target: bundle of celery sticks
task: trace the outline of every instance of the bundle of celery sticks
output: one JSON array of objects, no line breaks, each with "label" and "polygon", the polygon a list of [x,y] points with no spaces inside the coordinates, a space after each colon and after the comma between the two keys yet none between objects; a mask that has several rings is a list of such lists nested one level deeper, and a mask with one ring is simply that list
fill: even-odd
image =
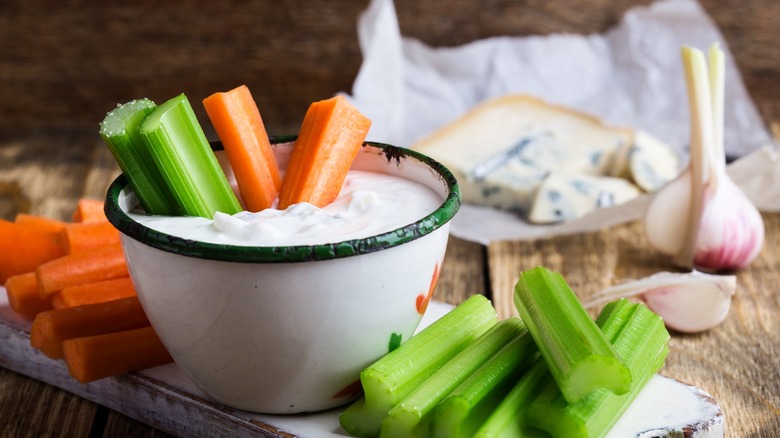
[{"label": "bundle of celery sticks", "polygon": [[482,295],[472,296],[440,319],[364,370],[359,377],[365,394],[341,414],[340,423],[350,435],[364,437],[546,437],[600,437],[605,436],[653,375],[661,369],[669,352],[669,334],[661,318],[643,305],[622,299],[606,304],[594,322],[562,276],[543,267],[537,267],[521,273],[513,297],[520,316],[499,321],[491,302]]}]

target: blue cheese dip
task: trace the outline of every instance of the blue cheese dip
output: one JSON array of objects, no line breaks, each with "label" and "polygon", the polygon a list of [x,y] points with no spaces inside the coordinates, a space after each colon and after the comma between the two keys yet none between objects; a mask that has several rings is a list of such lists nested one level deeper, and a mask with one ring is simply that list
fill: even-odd
[{"label": "blue cheese dip", "polygon": [[213,219],[198,217],[176,217],[148,215],[135,211],[128,213],[134,220],[152,229],[174,236],[203,242],[244,246],[284,246],[324,244],[369,237],[396,229],[412,223],[430,214],[442,203],[443,199],[429,187],[414,181],[391,175],[358,170],[350,170],[339,195],[332,203],[322,208],[306,203],[295,204],[284,210],[270,208],[256,213],[244,211],[233,215],[217,212]]}]

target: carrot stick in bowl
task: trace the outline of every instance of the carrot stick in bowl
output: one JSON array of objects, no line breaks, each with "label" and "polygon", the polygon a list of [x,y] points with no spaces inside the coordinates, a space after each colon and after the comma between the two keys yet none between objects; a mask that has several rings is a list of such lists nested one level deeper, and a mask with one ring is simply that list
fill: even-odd
[{"label": "carrot stick in bowl", "polygon": [[30,337],[31,345],[49,357],[57,359],[63,357],[62,343],[68,339],[104,334],[144,327],[150,324],[136,296],[106,302],[52,310],[39,313],[33,322]]},{"label": "carrot stick in bowl", "polygon": [[129,274],[121,245],[114,244],[89,251],[71,254],[50,261],[38,266],[35,270],[41,296],[46,297],[67,287],[115,278],[128,276]]},{"label": "carrot stick in bowl", "polygon": [[308,202],[321,208],[333,201],[340,191],[347,173],[365,139],[372,121],[356,110],[342,95],[329,99],[312,103],[306,114],[292,152],[279,197],[279,208],[284,209],[293,204],[301,202]]},{"label": "carrot stick in bowl", "polygon": [[141,328],[100,335],[71,339],[63,342],[64,358],[70,373],[78,382],[85,383],[133,371],[152,367],[172,362],[172,358],[151,326]]},{"label": "carrot stick in bowl", "polygon": [[218,92],[203,100],[204,107],[223,145],[236,178],[241,196],[248,211],[256,212],[271,207],[276,199],[281,185],[281,179],[277,163],[259,111],[248,88],[244,84],[227,92]]}]

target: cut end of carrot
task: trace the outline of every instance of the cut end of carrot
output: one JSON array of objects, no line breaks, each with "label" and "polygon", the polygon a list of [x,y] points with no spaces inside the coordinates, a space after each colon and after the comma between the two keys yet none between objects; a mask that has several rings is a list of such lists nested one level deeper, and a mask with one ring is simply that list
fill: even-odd
[{"label": "cut end of carrot", "polygon": [[104,203],[102,200],[98,200],[86,198],[78,199],[77,207],[73,214],[73,222],[94,222],[107,221],[107,218],[104,212]]},{"label": "cut end of carrot", "polygon": [[34,271],[39,265],[64,256],[65,252],[60,233],[43,230],[25,225],[18,224],[4,220],[0,220],[0,284],[4,284],[9,277]]},{"label": "cut end of carrot", "polygon": [[64,340],[98,335],[139,328],[151,325],[150,324],[136,296],[98,303],[82,305],[75,307],[55,309],[39,313],[34,320],[31,329],[30,341],[32,346],[51,358],[58,359],[63,358],[63,344]]},{"label": "cut end of carrot", "polygon": [[52,305],[48,301],[41,298],[39,293],[37,281],[34,272],[9,277],[5,285],[10,307],[17,313],[29,319],[34,319],[38,313],[51,309]]}]

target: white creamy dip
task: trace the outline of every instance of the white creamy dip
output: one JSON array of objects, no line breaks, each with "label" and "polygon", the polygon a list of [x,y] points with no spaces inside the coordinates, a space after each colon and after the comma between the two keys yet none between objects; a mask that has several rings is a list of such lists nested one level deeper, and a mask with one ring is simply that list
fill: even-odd
[{"label": "white creamy dip", "polygon": [[201,217],[175,217],[146,215],[133,212],[128,213],[134,220],[152,229],[175,236],[204,242],[245,246],[282,246],[323,244],[368,237],[393,230],[412,223],[433,212],[443,201],[442,197],[425,185],[396,176],[352,169],[348,174],[337,200],[322,208],[306,203],[295,204],[284,210],[271,208],[255,213],[245,211],[232,215],[217,212],[213,220]]}]

